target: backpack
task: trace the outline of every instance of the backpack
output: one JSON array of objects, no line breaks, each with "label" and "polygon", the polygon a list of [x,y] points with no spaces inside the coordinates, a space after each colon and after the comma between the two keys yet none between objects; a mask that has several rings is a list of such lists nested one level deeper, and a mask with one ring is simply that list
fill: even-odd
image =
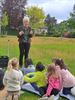
[{"label": "backpack", "polygon": [[7,56],[0,56],[0,68],[4,69],[5,68],[8,66],[9,57]]},{"label": "backpack", "polygon": [[0,90],[3,90],[4,88],[3,81],[4,73],[4,69],[7,68],[8,64],[9,58],[8,56],[0,56]]}]

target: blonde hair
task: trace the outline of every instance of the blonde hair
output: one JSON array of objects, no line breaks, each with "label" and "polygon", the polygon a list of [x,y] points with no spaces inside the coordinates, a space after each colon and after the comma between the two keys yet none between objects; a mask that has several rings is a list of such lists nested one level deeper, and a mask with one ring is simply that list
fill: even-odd
[{"label": "blonde hair", "polygon": [[7,69],[10,70],[14,69],[18,69],[19,65],[18,60],[17,58],[11,58],[13,59],[9,60]]},{"label": "blonde hair", "polygon": [[47,72],[48,76],[50,76],[56,73],[56,69],[54,64],[50,64],[52,65],[48,65]]}]

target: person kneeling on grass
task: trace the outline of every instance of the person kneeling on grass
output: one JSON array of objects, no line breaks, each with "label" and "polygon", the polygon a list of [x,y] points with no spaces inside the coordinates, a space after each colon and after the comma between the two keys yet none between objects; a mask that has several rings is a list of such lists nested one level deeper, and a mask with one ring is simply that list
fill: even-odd
[{"label": "person kneeling on grass", "polygon": [[45,70],[44,72],[45,68],[44,65],[40,62],[38,62],[36,66],[36,72],[30,73],[25,76],[24,77],[24,81],[30,83],[31,83],[32,87],[42,95],[40,96],[43,96],[45,91],[46,81],[45,74]]},{"label": "person kneeling on grass", "polygon": [[60,72],[62,79],[62,83],[63,91],[62,91],[64,95],[66,95],[70,94],[74,96],[75,96],[75,76],[71,74],[71,73],[68,69],[66,65],[65,65],[63,60],[61,59],[56,59],[55,61],[55,65],[58,70],[59,70],[60,67]]},{"label": "person kneeling on grass", "polygon": [[61,88],[60,89],[61,85],[61,84],[60,80],[61,82],[59,73],[57,73],[56,69],[54,64],[52,64],[48,66],[47,71],[47,77],[48,83],[46,92],[43,97],[38,100],[49,100],[47,99],[52,100],[54,100],[54,96],[55,96],[59,93]]},{"label": "person kneeling on grass", "polygon": [[23,66],[21,69],[21,70],[23,73],[25,75],[31,72],[35,72],[35,66],[34,66],[31,58],[27,58],[29,59],[26,59],[25,64],[24,63],[25,67]]},{"label": "person kneeling on grass", "polygon": [[19,67],[18,63],[18,60],[15,58],[14,58],[9,61],[7,71],[6,71],[3,79],[3,83],[6,88],[7,92],[6,100],[7,100],[7,97],[8,99],[11,94],[12,96],[12,100],[13,100],[14,96],[17,95],[17,99],[18,99],[20,90],[21,88],[21,86],[23,82],[23,77],[22,72],[19,70],[18,65]]}]

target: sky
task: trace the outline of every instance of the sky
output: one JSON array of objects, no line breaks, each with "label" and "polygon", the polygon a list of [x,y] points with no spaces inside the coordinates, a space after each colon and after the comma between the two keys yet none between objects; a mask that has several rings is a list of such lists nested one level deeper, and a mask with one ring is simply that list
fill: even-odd
[{"label": "sky", "polygon": [[72,12],[74,4],[75,4],[75,0],[28,0],[27,5],[28,7],[33,6],[37,6],[41,8],[42,8],[45,13],[45,15],[49,14],[53,17],[57,17],[56,18],[58,22],[59,23],[64,20],[67,20],[69,17],[70,12]]}]

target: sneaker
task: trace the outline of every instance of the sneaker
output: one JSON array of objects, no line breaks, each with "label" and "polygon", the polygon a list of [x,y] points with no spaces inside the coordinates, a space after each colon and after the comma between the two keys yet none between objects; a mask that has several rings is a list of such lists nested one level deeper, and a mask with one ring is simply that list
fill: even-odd
[{"label": "sneaker", "polygon": [[52,95],[47,99],[50,100],[54,100],[54,95]]},{"label": "sneaker", "polygon": [[37,100],[48,100],[48,97],[43,97],[41,98]]}]

